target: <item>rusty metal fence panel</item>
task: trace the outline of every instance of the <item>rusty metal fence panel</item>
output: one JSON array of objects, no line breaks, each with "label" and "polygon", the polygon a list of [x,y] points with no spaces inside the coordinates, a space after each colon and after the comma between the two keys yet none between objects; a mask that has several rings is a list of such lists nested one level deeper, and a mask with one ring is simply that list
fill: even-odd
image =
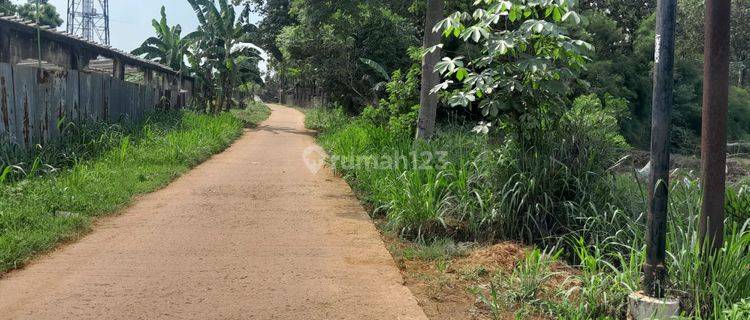
[{"label": "rusty metal fence panel", "polygon": [[[155,110],[162,99],[173,103],[177,100],[173,94],[168,91],[161,91],[155,87],[130,83],[102,74],[79,72],[75,70],[58,71],[44,70],[40,72],[37,68],[25,66],[13,66],[0,62],[0,142],[9,142],[26,148],[39,144],[46,144],[59,138],[67,124],[91,121],[140,121],[150,112]],[[181,107],[173,104],[174,109]]]},{"label": "rusty metal fence panel", "polygon": [[80,76],[78,71],[74,70],[69,70],[66,75],[65,100],[65,106],[61,118],[68,122],[76,123],[82,120],[80,101]]},{"label": "rusty metal fence panel", "polygon": [[16,123],[15,118],[15,106],[13,82],[12,69],[9,64],[0,64],[0,139],[8,139],[12,141],[15,130]]},{"label": "rusty metal fence panel", "polygon": [[32,136],[34,132],[35,122],[35,110],[30,106],[37,105],[36,92],[36,73],[33,68],[25,67],[14,67],[13,72],[14,94],[16,115],[15,120],[16,124],[14,138],[15,143],[29,147],[33,145],[34,140]]}]

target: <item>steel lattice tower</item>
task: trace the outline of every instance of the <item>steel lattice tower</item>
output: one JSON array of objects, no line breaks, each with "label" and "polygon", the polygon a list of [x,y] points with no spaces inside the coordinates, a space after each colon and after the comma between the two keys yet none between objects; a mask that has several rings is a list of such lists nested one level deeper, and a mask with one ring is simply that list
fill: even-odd
[{"label": "steel lattice tower", "polygon": [[110,44],[109,9],[109,0],[68,0],[67,17],[67,31],[68,33],[80,36],[87,40],[102,43],[108,45]]}]

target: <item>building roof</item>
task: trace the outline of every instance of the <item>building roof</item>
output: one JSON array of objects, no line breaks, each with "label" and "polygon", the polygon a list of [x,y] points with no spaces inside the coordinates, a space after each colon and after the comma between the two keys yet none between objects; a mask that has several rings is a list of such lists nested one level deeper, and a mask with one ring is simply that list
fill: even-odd
[{"label": "building roof", "polygon": [[[86,40],[80,36],[74,35],[45,26],[39,26],[39,30],[43,38],[56,42],[69,45],[107,58],[119,60],[125,64],[133,67],[146,68],[159,72],[174,75],[179,75],[179,72],[159,63],[136,56],[113,47]],[[0,18],[0,25],[13,30],[34,35],[37,31],[37,26],[35,22],[16,16],[4,16]],[[183,75],[183,77],[190,78],[189,76]]]}]

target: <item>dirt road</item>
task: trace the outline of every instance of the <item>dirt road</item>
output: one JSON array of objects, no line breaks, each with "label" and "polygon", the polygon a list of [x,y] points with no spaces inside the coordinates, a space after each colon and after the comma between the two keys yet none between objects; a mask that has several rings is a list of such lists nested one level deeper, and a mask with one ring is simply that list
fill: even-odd
[{"label": "dirt road", "polygon": [[272,106],[273,115],[258,128],[247,133],[230,148],[180,178],[163,190],[143,196],[118,216],[101,220],[90,235],[0,279],[0,319],[371,319],[427,319],[407,288],[376,230],[346,183],[324,168],[314,175],[303,160],[303,154],[314,159],[314,139],[304,130],[302,113],[286,107]]}]

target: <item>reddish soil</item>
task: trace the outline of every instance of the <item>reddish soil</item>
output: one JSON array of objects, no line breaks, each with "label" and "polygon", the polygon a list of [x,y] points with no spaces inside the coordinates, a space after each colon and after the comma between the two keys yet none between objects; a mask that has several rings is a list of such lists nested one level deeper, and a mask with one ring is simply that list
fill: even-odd
[{"label": "reddish soil", "polygon": [[408,288],[372,223],[346,183],[325,168],[314,175],[303,162],[303,151],[315,144],[310,132],[303,128],[303,113],[286,107],[272,106],[273,114],[265,123],[247,133],[230,148],[180,178],[163,190],[144,196],[117,216],[99,221],[91,234],[32,263],[24,269],[8,273],[0,282],[0,319],[421,319],[427,318]]},{"label": "reddish soil", "polygon": [[[479,300],[473,289],[480,288],[487,295],[487,286],[494,277],[510,276],[516,266],[524,260],[531,247],[512,242],[504,242],[492,245],[484,245],[468,249],[464,255],[451,257],[446,261],[425,260],[417,258],[407,258],[402,254],[411,248],[418,247],[418,245],[402,240],[390,233],[383,231],[382,236],[388,246],[402,273],[406,284],[416,297],[424,311],[431,320],[481,320],[494,319],[488,307]],[[573,284],[565,284],[570,276],[576,273],[575,269],[563,263],[555,263],[551,268],[556,274],[543,286],[550,292],[557,290],[562,286],[568,287]],[[498,315],[500,319],[518,319],[515,313],[521,306],[504,305],[505,310]],[[547,315],[531,313],[522,315],[522,319],[536,319],[543,320],[552,319]],[[553,301],[558,297],[544,295],[545,299]]]}]

